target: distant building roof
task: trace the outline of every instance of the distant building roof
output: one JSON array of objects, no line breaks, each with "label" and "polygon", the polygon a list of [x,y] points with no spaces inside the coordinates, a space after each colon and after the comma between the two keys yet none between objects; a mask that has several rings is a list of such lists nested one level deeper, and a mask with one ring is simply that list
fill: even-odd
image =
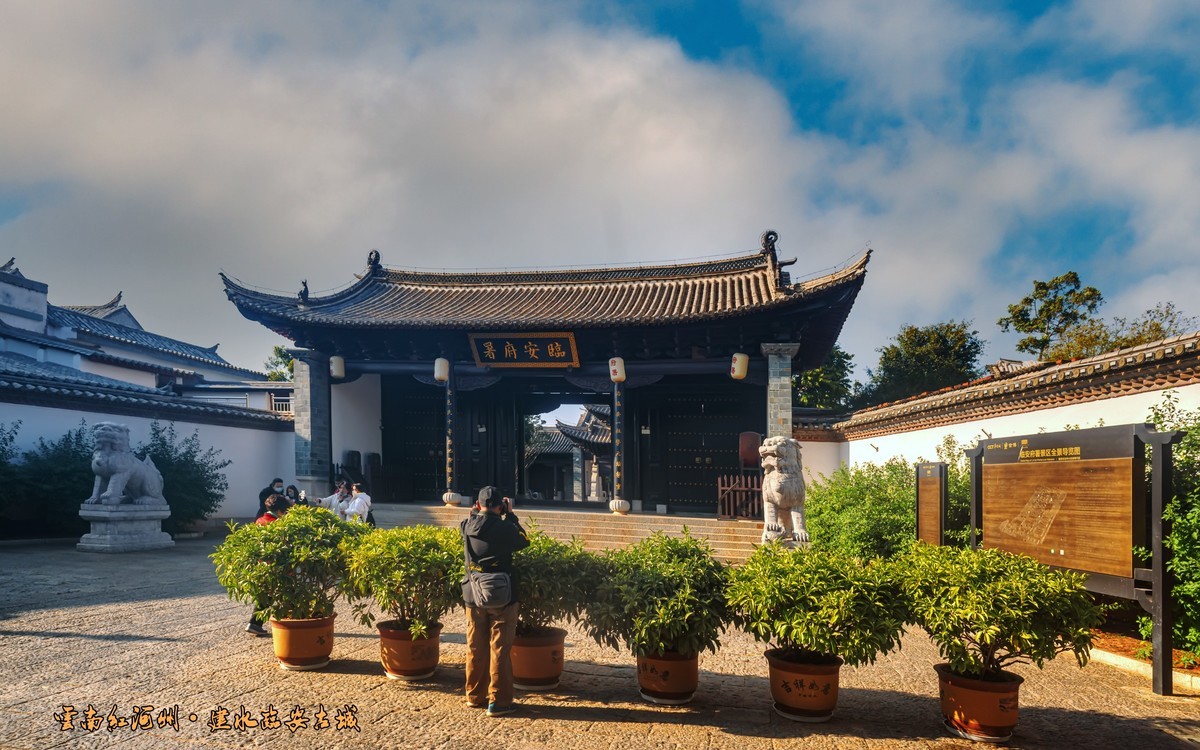
[{"label": "distant building roof", "polygon": [[553,455],[568,455],[572,453],[575,447],[574,443],[565,436],[557,427],[543,427],[543,432],[545,436],[545,442],[536,451],[536,455],[540,456],[544,455],[548,456]]},{"label": "distant building roof", "polygon": [[849,440],[923,429],[1116,397],[1200,383],[1200,331],[1073,361],[1026,363],[1006,374],[990,374],[979,379],[900,401],[860,410],[836,426]]},{"label": "distant building roof", "polygon": [[113,299],[106,303],[94,306],[72,305],[61,306],[67,309],[97,318],[103,319],[140,330],[144,330],[144,328],[121,301],[124,293],[119,291]]},{"label": "distant building roof", "polygon": [[155,389],[80,371],[67,366],[37,361],[29,357],[11,353],[0,353],[0,401],[85,410],[92,408],[105,413],[140,415],[166,419],[185,418],[190,421],[223,424],[256,425],[274,429],[291,429],[292,421],[289,416],[254,409],[228,406],[175,396],[169,388]]},{"label": "distant building roof", "polygon": [[140,350],[216,367],[243,375],[266,377],[262,373],[232,365],[217,354],[217,346],[206,348],[107,320],[67,307],[48,305],[47,314],[49,321],[54,325],[75,330],[83,337],[117,342]]}]

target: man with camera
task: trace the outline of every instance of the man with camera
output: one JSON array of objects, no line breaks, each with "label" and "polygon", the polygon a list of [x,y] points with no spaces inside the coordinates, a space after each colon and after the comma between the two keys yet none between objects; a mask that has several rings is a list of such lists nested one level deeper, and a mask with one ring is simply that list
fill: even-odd
[{"label": "man with camera", "polygon": [[[467,600],[467,630],[466,701],[470,707],[487,708],[488,716],[499,717],[515,711],[511,652],[516,632],[519,594],[512,568],[513,553],[530,545],[527,534],[512,511],[510,499],[502,496],[496,487],[488,486],[481,489],[470,516],[462,522],[460,529],[464,543],[464,554],[468,580],[464,585],[464,595]],[[486,593],[471,581],[473,577],[508,585],[509,590],[506,602],[480,602],[475,600]]]}]

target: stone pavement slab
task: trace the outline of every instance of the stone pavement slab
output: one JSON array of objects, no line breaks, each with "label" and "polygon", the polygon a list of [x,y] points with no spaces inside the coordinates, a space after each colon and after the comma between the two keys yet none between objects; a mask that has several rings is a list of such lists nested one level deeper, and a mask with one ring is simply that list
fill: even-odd
[{"label": "stone pavement slab", "polygon": [[[839,706],[832,722],[816,725],[795,724],[771,711],[762,647],[743,634],[729,633],[720,652],[701,656],[701,686],[692,705],[674,708],[649,705],[638,698],[633,657],[588,641],[577,628],[569,632],[566,674],[558,691],[519,694],[520,712],[497,720],[462,705],[465,619],[459,611],[446,619],[440,668],[432,680],[411,684],[384,678],[376,635],[351,619],[348,606],[340,606],[332,664],[318,672],[286,672],[276,667],[269,639],[252,639],[242,632],[249,608],[227,600],[207,557],[217,540],[180,541],[174,549],[113,555],[80,553],[70,545],[0,546],[0,748],[403,748],[603,750],[833,748],[966,748],[973,744],[946,735],[940,725],[933,648],[920,630],[905,637],[903,650],[864,668],[843,668]],[[1010,746],[1020,748],[1117,748],[1124,750],[1200,748],[1200,696],[1154,697],[1146,679],[1096,662],[1081,670],[1062,658],[1042,670],[1022,666],[1021,722]],[[158,716],[178,705],[178,731],[167,726],[109,728],[106,717]],[[234,726],[239,714],[257,720],[274,709],[278,728]],[[65,705],[75,709],[68,732],[59,728]],[[83,728],[89,705],[100,723],[93,732]]]}]

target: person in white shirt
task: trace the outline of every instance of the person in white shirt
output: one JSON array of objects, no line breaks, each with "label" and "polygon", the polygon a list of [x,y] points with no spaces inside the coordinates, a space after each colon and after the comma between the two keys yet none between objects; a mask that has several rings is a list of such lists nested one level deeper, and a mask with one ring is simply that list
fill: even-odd
[{"label": "person in white shirt", "polygon": [[337,487],[332,495],[319,500],[318,506],[332,511],[338,515],[339,519],[345,520],[344,512],[350,498],[350,491],[345,482],[338,482]]},{"label": "person in white shirt", "polygon": [[365,523],[371,522],[371,498],[366,492],[366,486],[362,483],[354,483],[353,488],[353,495],[346,504],[343,517],[347,521],[357,521]]}]

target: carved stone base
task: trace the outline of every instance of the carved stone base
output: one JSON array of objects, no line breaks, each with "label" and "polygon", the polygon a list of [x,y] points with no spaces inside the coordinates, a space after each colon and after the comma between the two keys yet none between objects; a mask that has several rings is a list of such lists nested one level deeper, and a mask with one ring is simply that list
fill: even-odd
[{"label": "carved stone base", "polygon": [[80,510],[80,517],[91,523],[91,531],[83,536],[77,545],[79,551],[113,553],[157,549],[174,546],[174,539],[160,528],[162,521],[170,516],[169,505],[144,505],[124,504],[115,506],[98,504],[82,504]]},{"label": "carved stone base", "polygon": [[629,513],[631,506],[628,501],[621,499],[614,499],[609,502],[609,507],[612,512],[617,514],[624,515]]}]

